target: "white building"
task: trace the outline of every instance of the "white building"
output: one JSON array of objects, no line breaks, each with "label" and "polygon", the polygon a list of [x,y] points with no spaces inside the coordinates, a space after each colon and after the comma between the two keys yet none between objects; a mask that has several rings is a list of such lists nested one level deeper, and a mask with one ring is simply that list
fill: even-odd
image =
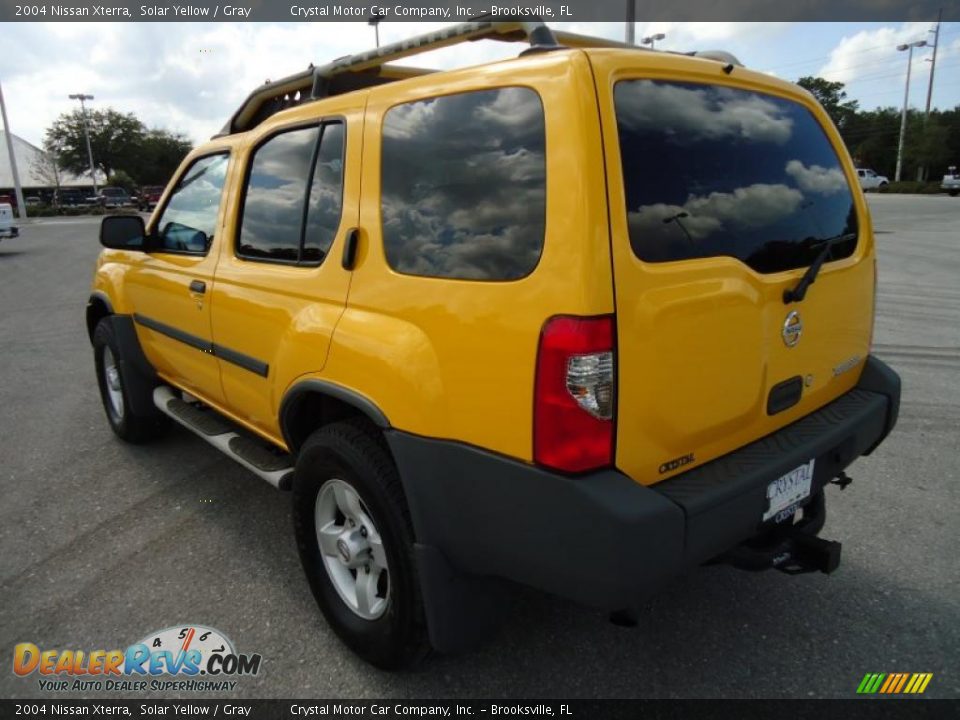
[{"label": "white building", "polygon": [[[11,138],[20,181],[25,195],[47,194],[57,187],[57,176],[61,187],[92,188],[92,180],[87,176],[79,177],[62,170],[55,171],[53,164],[44,151],[12,133]],[[14,183],[12,170],[6,143],[6,130],[0,130],[0,195],[6,194],[13,195]]]}]

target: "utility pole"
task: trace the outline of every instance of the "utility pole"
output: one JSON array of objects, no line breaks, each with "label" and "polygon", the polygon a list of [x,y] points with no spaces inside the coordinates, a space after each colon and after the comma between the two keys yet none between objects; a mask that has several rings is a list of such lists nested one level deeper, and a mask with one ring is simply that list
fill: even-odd
[{"label": "utility pole", "polygon": [[89,133],[89,127],[87,114],[85,106],[85,101],[94,99],[94,95],[88,95],[81,93],[69,95],[69,99],[80,100],[83,121],[85,138],[88,154],[88,158],[93,186],[93,192],[96,196],[98,192],[96,174]]},{"label": "utility pole", "polygon": [[[931,62],[925,110],[925,122],[928,123],[930,113],[936,61],[937,53],[939,42],[939,34],[942,18],[942,7],[938,13],[936,28],[927,32],[934,34],[934,40],[932,46],[933,50],[932,57],[926,60]],[[918,167],[917,178],[918,182],[927,180],[927,166]]]},{"label": "utility pole", "polygon": [[912,52],[915,47],[922,47],[927,45],[926,39],[910,43],[897,46],[897,51],[908,51],[908,63],[905,87],[905,93],[901,121],[895,176],[895,181],[899,182],[901,178],[901,173],[908,109],[910,80],[912,64]]},{"label": "utility pole", "polygon": [[7,116],[2,87],[0,85],[0,116],[2,116],[3,125],[5,133],[6,144],[9,157],[14,186],[17,205],[17,215],[19,219],[24,219],[27,217],[26,212],[26,207],[23,196],[16,160],[14,153],[12,134]]},{"label": "utility pole", "polygon": [[925,111],[926,116],[929,117],[931,106],[932,94],[937,53],[939,42],[939,34],[942,18],[942,7],[938,13],[938,18],[936,28],[930,32],[934,33],[933,52],[931,60],[931,65]]},{"label": "utility pole", "polygon": [[626,44],[631,45],[635,44],[636,3],[636,0],[626,0],[626,13],[625,40]]}]

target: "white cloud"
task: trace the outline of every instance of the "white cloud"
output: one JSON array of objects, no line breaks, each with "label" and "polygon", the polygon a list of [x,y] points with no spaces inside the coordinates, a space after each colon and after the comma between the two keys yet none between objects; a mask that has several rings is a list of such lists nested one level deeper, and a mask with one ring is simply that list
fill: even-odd
[{"label": "white cloud", "polygon": [[[831,81],[850,83],[861,77],[887,73],[891,75],[906,73],[906,59],[895,47],[920,40],[933,40],[928,31],[932,26],[927,22],[914,22],[859,32],[851,36],[845,36],[831,52],[828,60],[816,74]],[[919,68],[918,64],[928,53],[927,49],[919,48],[914,50],[914,72]],[[891,81],[897,83],[895,76]]]},{"label": "white cloud", "polygon": [[722,227],[735,228],[755,228],[770,225],[794,212],[803,200],[802,192],[782,184],[765,184],[759,183],[727,192],[713,192],[705,196],[691,195],[682,206],[659,203],[641,207],[628,215],[632,236],[639,237],[644,233],[657,234],[665,224],[676,218],[682,222],[682,226],[693,240],[703,239]]},{"label": "white cloud", "polygon": [[817,165],[805,166],[803,162],[794,159],[789,161],[785,168],[787,174],[791,176],[802,190],[820,194],[829,194],[846,190],[848,187],[846,179],[839,167],[827,168]]},{"label": "white cloud", "polygon": [[782,144],[789,140],[792,132],[792,119],[775,103],[756,95],[724,90],[715,91],[669,84],[659,84],[649,81],[631,82],[628,88],[618,92],[618,104],[624,108],[622,115],[625,123],[636,128],[668,129],[670,133],[692,140],[728,138],[739,138]]}]

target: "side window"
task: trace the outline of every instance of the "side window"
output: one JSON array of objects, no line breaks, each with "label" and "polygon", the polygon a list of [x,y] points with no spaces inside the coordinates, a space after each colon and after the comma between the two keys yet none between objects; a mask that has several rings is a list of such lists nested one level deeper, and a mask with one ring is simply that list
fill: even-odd
[{"label": "side window", "polygon": [[382,149],[382,229],[385,254],[390,267],[402,273],[425,276],[475,280],[511,281],[528,275],[538,263],[544,243],[546,200],[545,127],[543,107],[537,92],[527,88],[513,87],[449,95],[391,107],[384,118]]},{"label": "side window", "polygon": [[311,183],[303,248],[303,260],[309,262],[318,262],[323,260],[333,242],[340,224],[342,211],[344,141],[344,131],[342,123],[332,123],[324,126]]},{"label": "side window", "polygon": [[200,158],[190,165],[177,184],[156,226],[161,251],[203,254],[208,251],[215,233],[228,162],[228,154],[217,154]]},{"label": "side window", "polygon": [[277,261],[292,263],[317,263],[322,261],[331,245],[340,222],[342,199],[343,145],[344,136],[342,123],[328,123],[324,125],[291,130],[271,137],[255,151],[251,161],[246,187],[236,253],[244,259]]}]

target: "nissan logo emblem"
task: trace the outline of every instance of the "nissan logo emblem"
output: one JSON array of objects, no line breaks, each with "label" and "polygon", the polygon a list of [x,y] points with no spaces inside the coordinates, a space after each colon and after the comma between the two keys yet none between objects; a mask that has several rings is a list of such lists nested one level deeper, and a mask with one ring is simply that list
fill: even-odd
[{"label": "nissan logo emblem", "polygon": [[784,342],[787,347],[792,347],[797,344],[801,336],[803,328],[803,323],[797,311],[792,311],[787,316],[784,322],[782,330],[782,337]]}]

